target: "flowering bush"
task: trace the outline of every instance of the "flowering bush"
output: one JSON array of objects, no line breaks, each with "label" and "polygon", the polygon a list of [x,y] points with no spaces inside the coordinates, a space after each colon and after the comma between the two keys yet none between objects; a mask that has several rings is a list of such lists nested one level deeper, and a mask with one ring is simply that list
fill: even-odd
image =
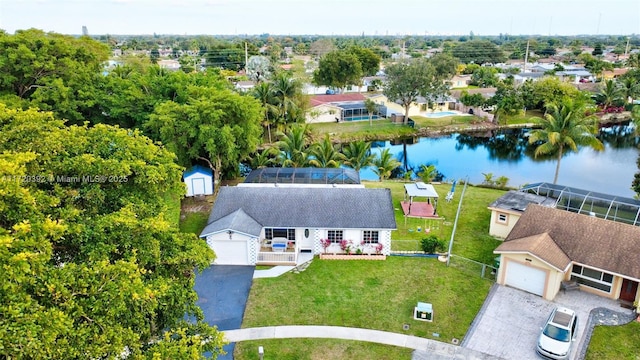
[{"label": "flowering bush", "polygon": [[376,243],[375,250],[376,254],[381,254],[382,250],[383,250],[384,246],[382,243],[378,243],[377,245]]},{"label": "flowering bush", "polygon": [[325,254],[327,250],[327,248],[331,245],[331,241],[328,239],[322,239],[321,238],[320,243],[323,248]]},{"label": "flowering bush", "polygon": [[352,242],[344,239],[340,241],[340,249],[348,254],[350,253]]}]

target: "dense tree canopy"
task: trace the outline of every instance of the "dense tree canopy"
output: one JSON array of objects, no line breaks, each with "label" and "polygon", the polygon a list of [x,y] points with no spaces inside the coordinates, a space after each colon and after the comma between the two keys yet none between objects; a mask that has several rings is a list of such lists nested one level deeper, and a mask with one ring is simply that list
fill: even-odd
[{"label": "dense tree canopy", "polygon": [[16,31],[15,36],[0,31],[0,95],[11,95],[28,100],[42,109],[54,111],[58,117],[67,119],[74,123],[79,123],[95,109],[97,102],[96,91],[93,84],[99,81],[102,63],[107,60],[109,48],[87,37],[74,38],[70,36],[44,32],[34,29]]},{"label": "dense tree canopy", "polygon": [[452,55],[457,58],[463,63],[468,63],[483,64],[487,63],[492,64],[504,62],[506,58],[502,50],[495,44],[487,40],[474,40],[472,41],[462,42],[456,45],[452,50]]},{"label": "dense tree canopy", "polygon": [[177,217],[169,212],[166,199],[178,199],[185,191],[180,179],[181,169],[174,162],[174,156],[134,130],[117,129],[106,125],[67,127],[49,112],[11,110],[0,104],[0,173],[0,262],[3,274],[0,282],[0,358],[75,359],[114,358],[128,352],[133,359],[169,358],[171,354],[191,354],[180,358],[200,359],[204,351],[214,351],[221,343],[221,335],[204,323],[188,323],[183,320],[186,314],[203,316],[195,303],[193,270],[207,267],[214,256],[208,246],[193,235],[177,232]]},{"label": "dense tree canopy", "polygon": [[355,85],[360,83],[363,75],[362,66],[357,56],[352,53],[338,50],[326,54],[320,59],[318,67],[313,75],[313,80],[316,85],[323,85],[342,90],[348,85]]}]

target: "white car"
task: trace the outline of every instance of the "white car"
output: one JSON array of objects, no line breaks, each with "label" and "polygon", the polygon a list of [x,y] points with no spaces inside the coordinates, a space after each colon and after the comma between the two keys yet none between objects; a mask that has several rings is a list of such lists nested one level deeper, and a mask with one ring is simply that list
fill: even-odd
[{"label": "white car", "polygon": [[547,320],[545,325],[540,334],[536,348],[538,354],[545,358],[560,360],[569,358],[572,345],[576,338],[577,328],[577,317],[574,311],[563,307],[557,307],[552,312]]}]

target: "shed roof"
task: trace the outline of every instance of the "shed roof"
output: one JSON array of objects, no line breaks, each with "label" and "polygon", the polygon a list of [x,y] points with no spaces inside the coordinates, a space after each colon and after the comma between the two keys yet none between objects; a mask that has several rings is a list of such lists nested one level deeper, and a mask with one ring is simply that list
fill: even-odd
[{"label": "shed roof", "polygon": [[221,187],[210,215],[207,226],[200,236],[205,235],[213,229],[218,229],[225,217],[241,209],[246,215],[254,220],[263,227],[297,227],[349,229],[353,228],[376,229],[396,229],[396,225],[393,206],[389,189],[343,188],[301,188],[289,187],[285,188],[243,187]]},{"label": "shed roof", "polygon": [[438,198],[438,194],[432,184],[426,184],[423,182],[415,182],[417,183],[407,184],[404,185],[407,195],[411,197],[421,197],[434,198]]},{"label": "shed roof", "polygon": [[[512,250],[518,249],[529,252],[541,258],[560,257],[557,253],[561,250],[574,262],[637,279],[640,279],[640,254],[637,250],[640,246],[640,227],[602,219],[595,216],[590,216],[567,211],[530,204],[527,208],[501,246],[497,250],[504,246]],[[529,243],[542,234],[547,234],[557,246],[559,250],[535,246]],[[509,243],[518,240],[518,243]]]},{"label": "shed roof", "polygon": [[184,172],[183,177],[186,178],[193,175],[197,173],[206,175],[211,176],[213,174],[211,169],[200,165],[196,165],[188,169]]}]

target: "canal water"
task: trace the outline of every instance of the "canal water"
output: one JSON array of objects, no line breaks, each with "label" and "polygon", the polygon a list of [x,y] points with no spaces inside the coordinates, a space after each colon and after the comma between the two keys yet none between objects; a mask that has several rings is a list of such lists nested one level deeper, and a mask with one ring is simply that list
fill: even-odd
[{"label": "canal water", "polygon": [[[481,184],[485,178],[485,174],[492,173],[494,179],[505,175],[509,180],[506,186],[515,187],[541,182],[553,182],[557,157],[533,157],[535,146],[527,144],[528,129],[512,129],[508,130],[496,130],[473,134],[456,134],[435,138],[418,138],[395,141],[373,142],[372,152],[376,154],[387,148],[404,164],[405,160],[408,168],[417,171],[422,164],[433,164],[445,180],[463,179],[468,178],[472,184]],[[634,134],[633,125],[623,124],[601,129],[598,136],[605,146],[604,151],[599,152],[587,147],[580,148],[578,152],[565,154],[561,161],[558,184],[598,192],[627,197],[632,197],[636,194],[630,188],[638,167],[636,163],[640,152],[638,148],[638,139]],[[361,180],[377,180],[375,173],[369,168],[361,171]]]}]

